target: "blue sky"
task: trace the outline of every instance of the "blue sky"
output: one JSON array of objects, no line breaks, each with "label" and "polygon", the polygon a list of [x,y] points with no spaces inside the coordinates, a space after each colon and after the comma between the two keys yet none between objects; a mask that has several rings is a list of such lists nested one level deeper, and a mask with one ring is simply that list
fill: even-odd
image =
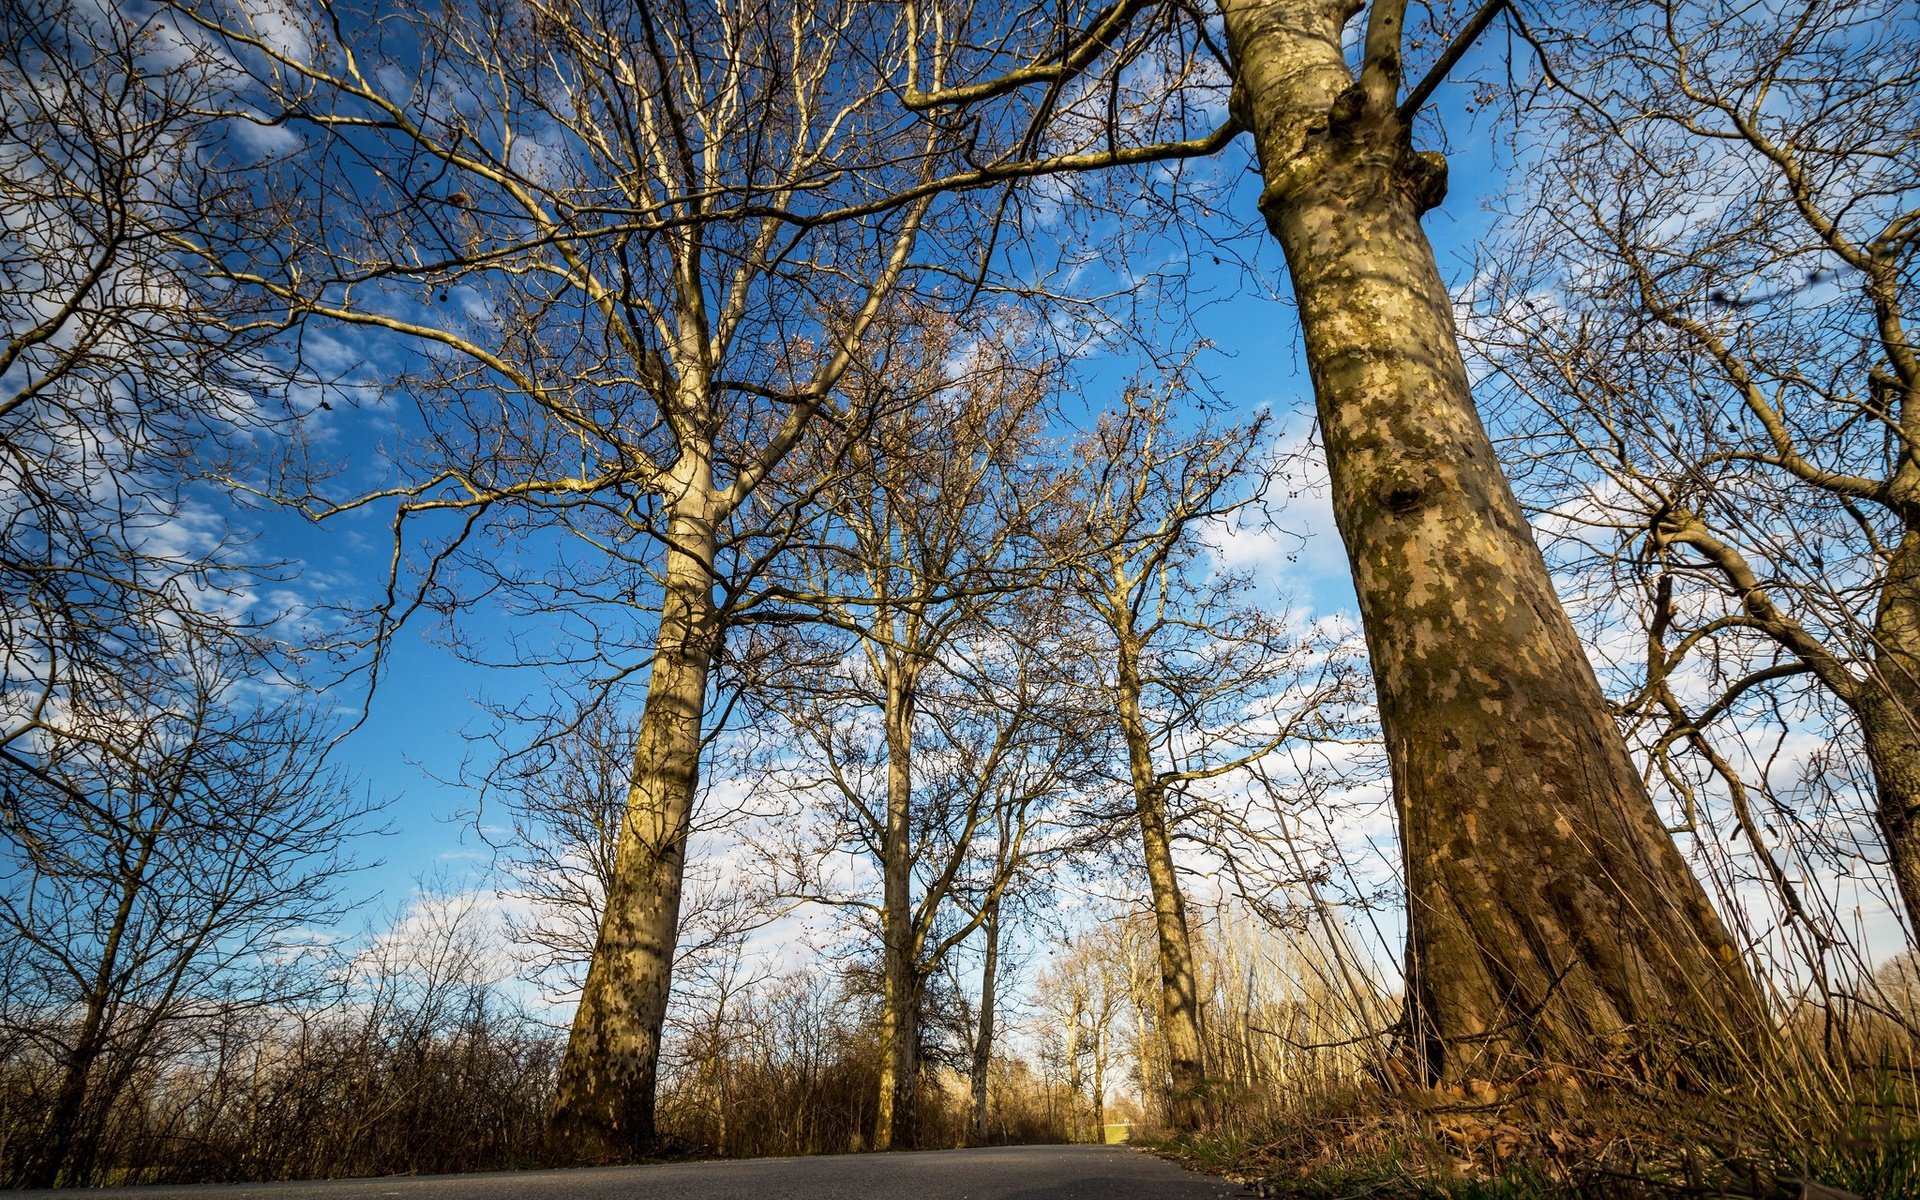
[{"label": "blue sky", "polygon": [[[464,761],[484,766],[491,747],[468,739],[493,727],[484,704],[511,704],[551,688],[533,671],[489,669],[464,661],[445,645],[445,631],[426,613],[395,634],[365,722],[339,748],[340,757],[376,795],[389,798],[391,834],[370,844],[367,857],[383,861],[359,877],[377,915],[401,904],[424,876],[452,886],[488,886],[490,851],[471,826],[474,792],[458,783]],[[1299,446],[1311,434],[1310,385],[1290,304],[1279,250],[1261,231],[1232,248],[1257,255],[1245,273],[1225,254],[1220,267],[1197,241],[1192,285],[1210,294],[1195,331],[1215,345],[1200,363],[1221,399],[1238,416],[1271,411],[1282,443]],[[1302,476],[1275,489],[1279,534],[1263,536],[1253,530],[1227,550],[1234,563],[1263,570],[1281,593],[1321,614],[1354,612],[1353,592],[1323,487]],[[1451,128],[1449,197],[1425,222],[1445,277],[1456,286],[1467,278],[1475,239],[1490,223],[1482,205],[1503,187],[1491,118],[1463,113],[1461,88],[1449,88],[1438,96],[1438,108]],[[390,548],[384,511],[367,511],[310,525],[274,520],[273,547],[305,562],[310,577],[326,579],[329,593],[371,595],[383,580]],[[390,439],[395,427],[383,416],[341,423],[335,452],[365,467],[378,439]],[[531,628],[476,608],[460,619],[462,633],[495,639]],[[1112,356],[1088,366],[1087,396],[1128,375],[1138,365],[1130,358]],[[1251,155],[1244,135],[1221,157],[1222,169],[1246,169]],[[348,688],[335,695],[337,703],[357,709],[363,695]],[[1240,188],[1247,221],[1256,188]]]},{"label": "blue sky", "polygon": [[[424,877],[443,887],[489,889],[490,849],[473,829],[474,791],[460,782],[465,767],[486,768],[495,750],[481,736],[495,727],[487,706],[543,708],[555,681],[537,671],[488,668],[464,660],[445,645],[446,632],[430,614],[421,614],[394,635],[364,722],[340,748],[339,757],[377,797],[388,798],[391,834],[366,848],[381,864],[358,879],[375,919],[404,903]],[[1106,269],[1146,272],[1176,256],[1191,270],[1187,285],[1207,298],[1192,321],[1192,333],[1213,344],[1197,365],[1226,409],[1242,418],[1268,411],[1282,446],[1302,447],[1312,430],[1309,384],[1277,247],[1258,228],[1245,136],[1206,170],[1243,172],[1231,224],[1253,227],[1244,239],[1222,248],[1176,230],[1139,248],[1133,261]],[[1450,195],[1424,220],[1444,277],[1458,293],[1470,283],[1475,250],[1494,221],[1485,206],[1504,192],[1511,153],[1496,108],[1474,112],[1468,83],[1444,86],[1434,104],[1446,136],[1430,121],[1420,144],[1445,147],[1450,159]],[[1247,531],[1220,547],[1226,563],[1251,569],[1269,581],[1271,593],[1322,614],[1354,616],[1353,593],[1322,483],[1307,474],[1273,487],[1279,532]],[[379,591],[388,564],[388,512],[376,506],[314,526],[272,518],[267,546],[306,563],[308,594],[361,601]],[[380,482],[385,462],[377,447],[405,434],[405,403],[375,400],[357,412],[344,408],[327,424],[334,441],[322,448],[344,460],[352,483]],[[509,619],[483,605],[467,610],[457,621],[461,636],[497,647],[516,637],[551,638],[554,629],[537,619]],[[1083,363],[1085,403],[1090,407],[1138,367],[1134,359],[1116,355]],[[1509,44],[1496,28],[1484,50],[1458,67],[1455,78],[1500,74]],[[343,708],[356,711],[364,695],[350,684],[332,697]],[[346,363],[355,360],[355,346],[338,338],[326,349]],[[643,610],[621,615],[641,630],[651,622]],[[534,543],[524,553],[547,554],[546,543]],[[1398,946],[1390,928],[1381,943]]]}]

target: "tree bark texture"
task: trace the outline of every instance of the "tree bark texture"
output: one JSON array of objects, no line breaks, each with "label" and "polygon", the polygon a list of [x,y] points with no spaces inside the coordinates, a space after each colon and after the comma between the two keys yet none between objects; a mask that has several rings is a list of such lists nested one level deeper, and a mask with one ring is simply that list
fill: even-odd
[{"label": "tree bark texture", "polygon": [[582,1161],[612,1161],[640,1154],[653,1145],[658,1052],[669,996],[678,925],[687,837],[698,780],[707,676],[719,643],[718,617],[712,598],[716,529],[705,474],[679,493],[669,525],[666,574],[657,646],[641,720],[627,810],[594,954],[558,1080],[551,1128],[557,1144]]},{"label": "tree bark texture", "polygon": [[1197,978],[1184,900],[1172,854],[1164,790],[1155,770],[1142,711],[1142,684],[1137,647],[1123,630],[1119,640],[1117,680],[1120,723],[1129,758],[1129,769],[1154,915],[1160,976],[1160,1032],[1168,1060],[1169,1095],[1165,1097],[1164,1113],[1169,1126],[1182,1132],[1197,1129],[1203,1119],[1205,1082]]},{"label": "tree bark texture", "polygon": [[911,814],[913,780],[911,766],[913,706],[916,668],[888,653],[885,724],[888,747],[886,822],[882,843],[883,1021],[882,1054],[874,1149],[913,1148],[915,1136],[920,1010],[922,992],[911,900],[912,867]]},{"label": "tree bark texture", "polygon": [[1873,631],[1875,652],[1869,680],[1857,689],[1852,707],[1861,722],[1866,753],[1875,775],[1877,821],[1884,839],[1892,875],[1908,919],[1910,936],[1920,937],[1920,530],[1909,529],[1895,551],[1880,593]]},{"label": "tree bark texture", "polygon": [[985,941],[978,1023],[972,1054],[970,1085],[972,1140],[975,1145],[986,1145],[989,1132],[989,1077],[993,1047],[1000,926],[999,901],[990,901],[990,908],[984,922]]},{"label": "tree bark texture", "polygon": [[1397,113],[1398,51],[1354,76],[1342,53],[1342,29],[1355,6],[1318,0],[1223,0],[1226,30],[1237,71],[1235,106],[1254,136],[1265,185],[1260,207],[1289,264],[1331,477],[1336,520],[1349,555],[1369,648],[1400,817],[1409,901],[1409,1044],[1428,1077],[1503,1076],[1540,1060],[1577,1063],[1634,1051],[1660,1037],[1693,1061],[1721,1065],[1764,1021],[1764,1004],[1739,952],[1668,835],[1632,762],[1476,412],[1456,339],[1450,299],[1418,219],[1444,192],[1444,161],[1415,151]]}]

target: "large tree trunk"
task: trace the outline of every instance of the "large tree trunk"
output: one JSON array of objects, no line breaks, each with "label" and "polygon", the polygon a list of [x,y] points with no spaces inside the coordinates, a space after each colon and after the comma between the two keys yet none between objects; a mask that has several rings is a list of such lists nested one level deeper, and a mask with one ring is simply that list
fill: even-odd
[{"label": "large tree trunk", "polygon": [[1418,219],[1443,191],[1444,165],[1435,155],[1415,155],[1395,110],[1398,68],[1360,88],[1341,55],[1341,29],[1353,6],[1321,0],[1223,0],[1226,30],[1238,74],[1236,105],[1254,135],[1265,184],[1260,206],[1289,263],[1331,476],[1335,516],[1352,564],[1400,813],[1409,901],[1412,1040],[1431,1076],[1505,1075],[1533,1061],[1587,1062],[1657,1038],[1716,1069],[1764,1024],[1764,1004],[1739,952],[1670,839],[1640,780],[1475,411],[1459,351],[1448,297]]},{"label": "large tree trunk", "polygon": [[594,955],[558,1079],[552,1129],[556,1144],[578,1160],[612,1161],[643,1153],[653,1145],[658,1057],[675,953],[689,822],[698,780],[707,677],[719,642],[719,623],[712,596],[716,534],[710,488],[704,472],[680,491],[669,524],[666,577],[656,650],[641,720],[628,805]]},{"label": "large tree trunk", "polygon": [[1890,869],[1908,920],[1910,936],[1920,940],[1920,530],[1908,530],[1896,550],[1881,591],[1874,627],[1875,654],[1871,678],[1858,688],[1852,706],[1862,725],[1866,753],[1875,774],[1877,820],[1885,842]]},{"label": "large tree trunk", "polygon": [[981,980],[981,994],[978,1023],[972,1054],[970,1081],[970,1096],[972,1107],[972,1140],[975,1145],[986,1145],[989,1131],[988,1087],[994,1034],[995,1008],[1000,928],[1000,903],[996,900],[991,902],[983,923],[986,940]]},{"label": "large tree trunk", "polygon": [[1155,772],[1141,708],[1142,689],[1137,648],[1126,630],[1120,631],[1117,678],[1119,718],[1129,757],[1129,766],[1154,914],[1160,970],[1161,1036],[1167,1053],[1170,1093],[1165,1099],[1164,1112],[1169,1127],[1182,1131],[1198,1129],[1204,1114],[1204,1077],[1197,979],[1185,906],[1172,855],[1163,788]]},{"label": "large tree trunk", "polygon": [[882,904],[883,974],[882,1057],[874,1149],[910,1148],[914,1145],[921,988],[911,906],[912,852],[911,845],[913,666],[890,660],[888,667],[885,721],[889,757],[886,825],[882,842],[883,900]]}]

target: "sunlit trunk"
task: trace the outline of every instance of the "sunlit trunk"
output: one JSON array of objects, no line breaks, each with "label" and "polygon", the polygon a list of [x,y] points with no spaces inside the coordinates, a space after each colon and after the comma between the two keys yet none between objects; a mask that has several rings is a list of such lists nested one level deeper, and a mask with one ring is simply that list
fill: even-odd
[{"label": "sunlit trunk", "polygon": [[720,637],[712,596],[712,568],[717,543],[705,476],[684,489],[671,516],[658,642],[641,719],[628,805],[597,943],[558,1080],[552,1126],[557,1144],[580,1161],[609,1161],[642,1153],[653,1144],[658,1055],[671,984],[690,816],[697,786],[707,677]]},{"label": "sunlit trunk", "polygon": [[1165,1120],[1175,1130],[1197,1129],[1204,1114],[1204,1075],[1196,972],[1184,901],[1173,858],[1165,807],[1165,796],[1153,766],[1141,705],[1142,691],[1137,646],[1128,632],[1120,635],[1117,677],[1119,719],[1129,758],[1129,768],[1154,914],[1160,972],[1161,1036],[1167,1055],[1170,1093],[1165,1099]]},{"label": "sunlit trunk", "polygon": [[921,987],[912,924],[911,889],[912,712],[913,668],[893,661],[888,666],[885,721],[889,757],[885,830],[882,845],[883,1006],[882,1057],[874,1148],[911,1148],[914,1144]]},{"label": "sunlit trunk", "polygon": [[1534,1060],[1589,1061],[1661,1037],[1718,1067],[1756,1034],[1765,1010],[1744,961],[1664,828],[1633,764],[1478,418],[1458,349],[1450,302],[1418,217],[1439,199],[1445,171],[1437,156],[1413,154],[1393,99],[1358,88],[1340,50],[1347,5],[1274,0],[1225,0],[1226,31],[1238,72],[1237,106],[1254,134],[1265,184],[1260,206],[1288,259],[1332,482],[1335,516],[1349,555],[1369,647],[1400,816],[1409,899],[1412,1042],[1429,1073],[1450,1077],[1512,1073]]},{"label": "sunlit trunk", "polygon": [[970,1079],[972,1111],[972,1141],[977,1145],[984,1145],[988,1139],[989,1125],[988,1087],[994,1034],[995,1006],[1000,929],[1000,912],[998,900],[990,904],[984,920],[985,942],[978,1024],[973,1048]]},{"label": "sunlit trunk", "polygon": [[1875,615],[1873,677],[1858,689],[1853,708],[1861,722],[1866,752],[1875,776],[1877,818],[1888,856],[1890,869],[1907,916],[1910,936],[1920,937],[1920,530],[1906,532],[1890,562]]}]

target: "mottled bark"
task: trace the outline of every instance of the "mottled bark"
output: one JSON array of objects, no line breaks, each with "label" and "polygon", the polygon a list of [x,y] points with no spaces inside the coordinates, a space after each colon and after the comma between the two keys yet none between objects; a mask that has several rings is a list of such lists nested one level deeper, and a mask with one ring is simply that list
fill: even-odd
[{"label": "mottled bark", "polygon": [[996,995],[1000,926],[999,901],[990,901],[984,921],[985,944],[981,980],[981,996],[970,1071],[971,1135],[974,1145],[986,1145],[989,1131],[989,1103],[988,1090],[996,1011]]},{"label": "mottled bark", "polygon": [[1418,220],[1444,190],[1444,162],[1414,151],[1395,108],[1399,86],[1397,29],[1369,30],[1367,62],[1357,83],[1341,51],[1341,30],[1354,5],[1297,0],[1224,0],[1225,26],[1238,75],[1235,106],[1254,136],[1265,182],[1260,207],[1289,264],[1333,487],[1334,513],[1349,555],[1375,675],[1403,837],[1411,930],[1410,1005],[1429,1073],[1450,1077],[1507,1074],[1537,1059],[1582,1062],[1660,1037],[1716,1068],[1762,1026],[1765,1008],[1736,946],[1668,836],[1630,758],[1474,408],[1453,325],[1450,300]]},{"label": "mottled bark", "polygon": [[552,1126],[556,1144],[582,1161],[612,1161],[644,1152],[653,1143],[658,1051],[668,1001],[677,933],[688,830],[698,778],[707,677],[719,643],[719,624],[712,597],[715,527],[708,475],[703,467],[680,485],[669,526],[665,582],[657,646],[639,729],[631,789],[596,947],[558,1080]]},{"label": "mottled bark", "polygon": [[[1204,1115],[1204,1076],[1197,980],[1185,905],[1172,854],[1163,786],[1154,767],[1143,714],[1138,649],[1128,630],[1120,630],[1116,678],[1119,721],[1128,753],[1130,775],[1155,921],[1160,978],[1160,1030],[1168,1061],[1169,1090],[1164,1107],[1166,1121],[1174,1130],[1197,1130]],[[1114,611],[1127,611],[1122,603]]]},{"label": "mottled bark", "polygon": [[874,1149],[912,1148],[915,1132],[921,981],[911,905],[912,858],[911,833],[912,774],[911,770],[914,668],[888,657],[885,723],[889,757],[886,823],[881,846],[883,894],[882,905],[883,969],[882,1059],[874,1143]]},{"label": "mottled bark", "polygon": [[1882,585],[1873,631],[1875,652],[1870,679],[1856,690],[1852,707],[1861,722],[1866,753],[1875,775],[1877,821],[1885,843],[1891,872],[1906,912],[1911,933],[1920,932],[1920,530],[1908,530],[1896,550]]}]

